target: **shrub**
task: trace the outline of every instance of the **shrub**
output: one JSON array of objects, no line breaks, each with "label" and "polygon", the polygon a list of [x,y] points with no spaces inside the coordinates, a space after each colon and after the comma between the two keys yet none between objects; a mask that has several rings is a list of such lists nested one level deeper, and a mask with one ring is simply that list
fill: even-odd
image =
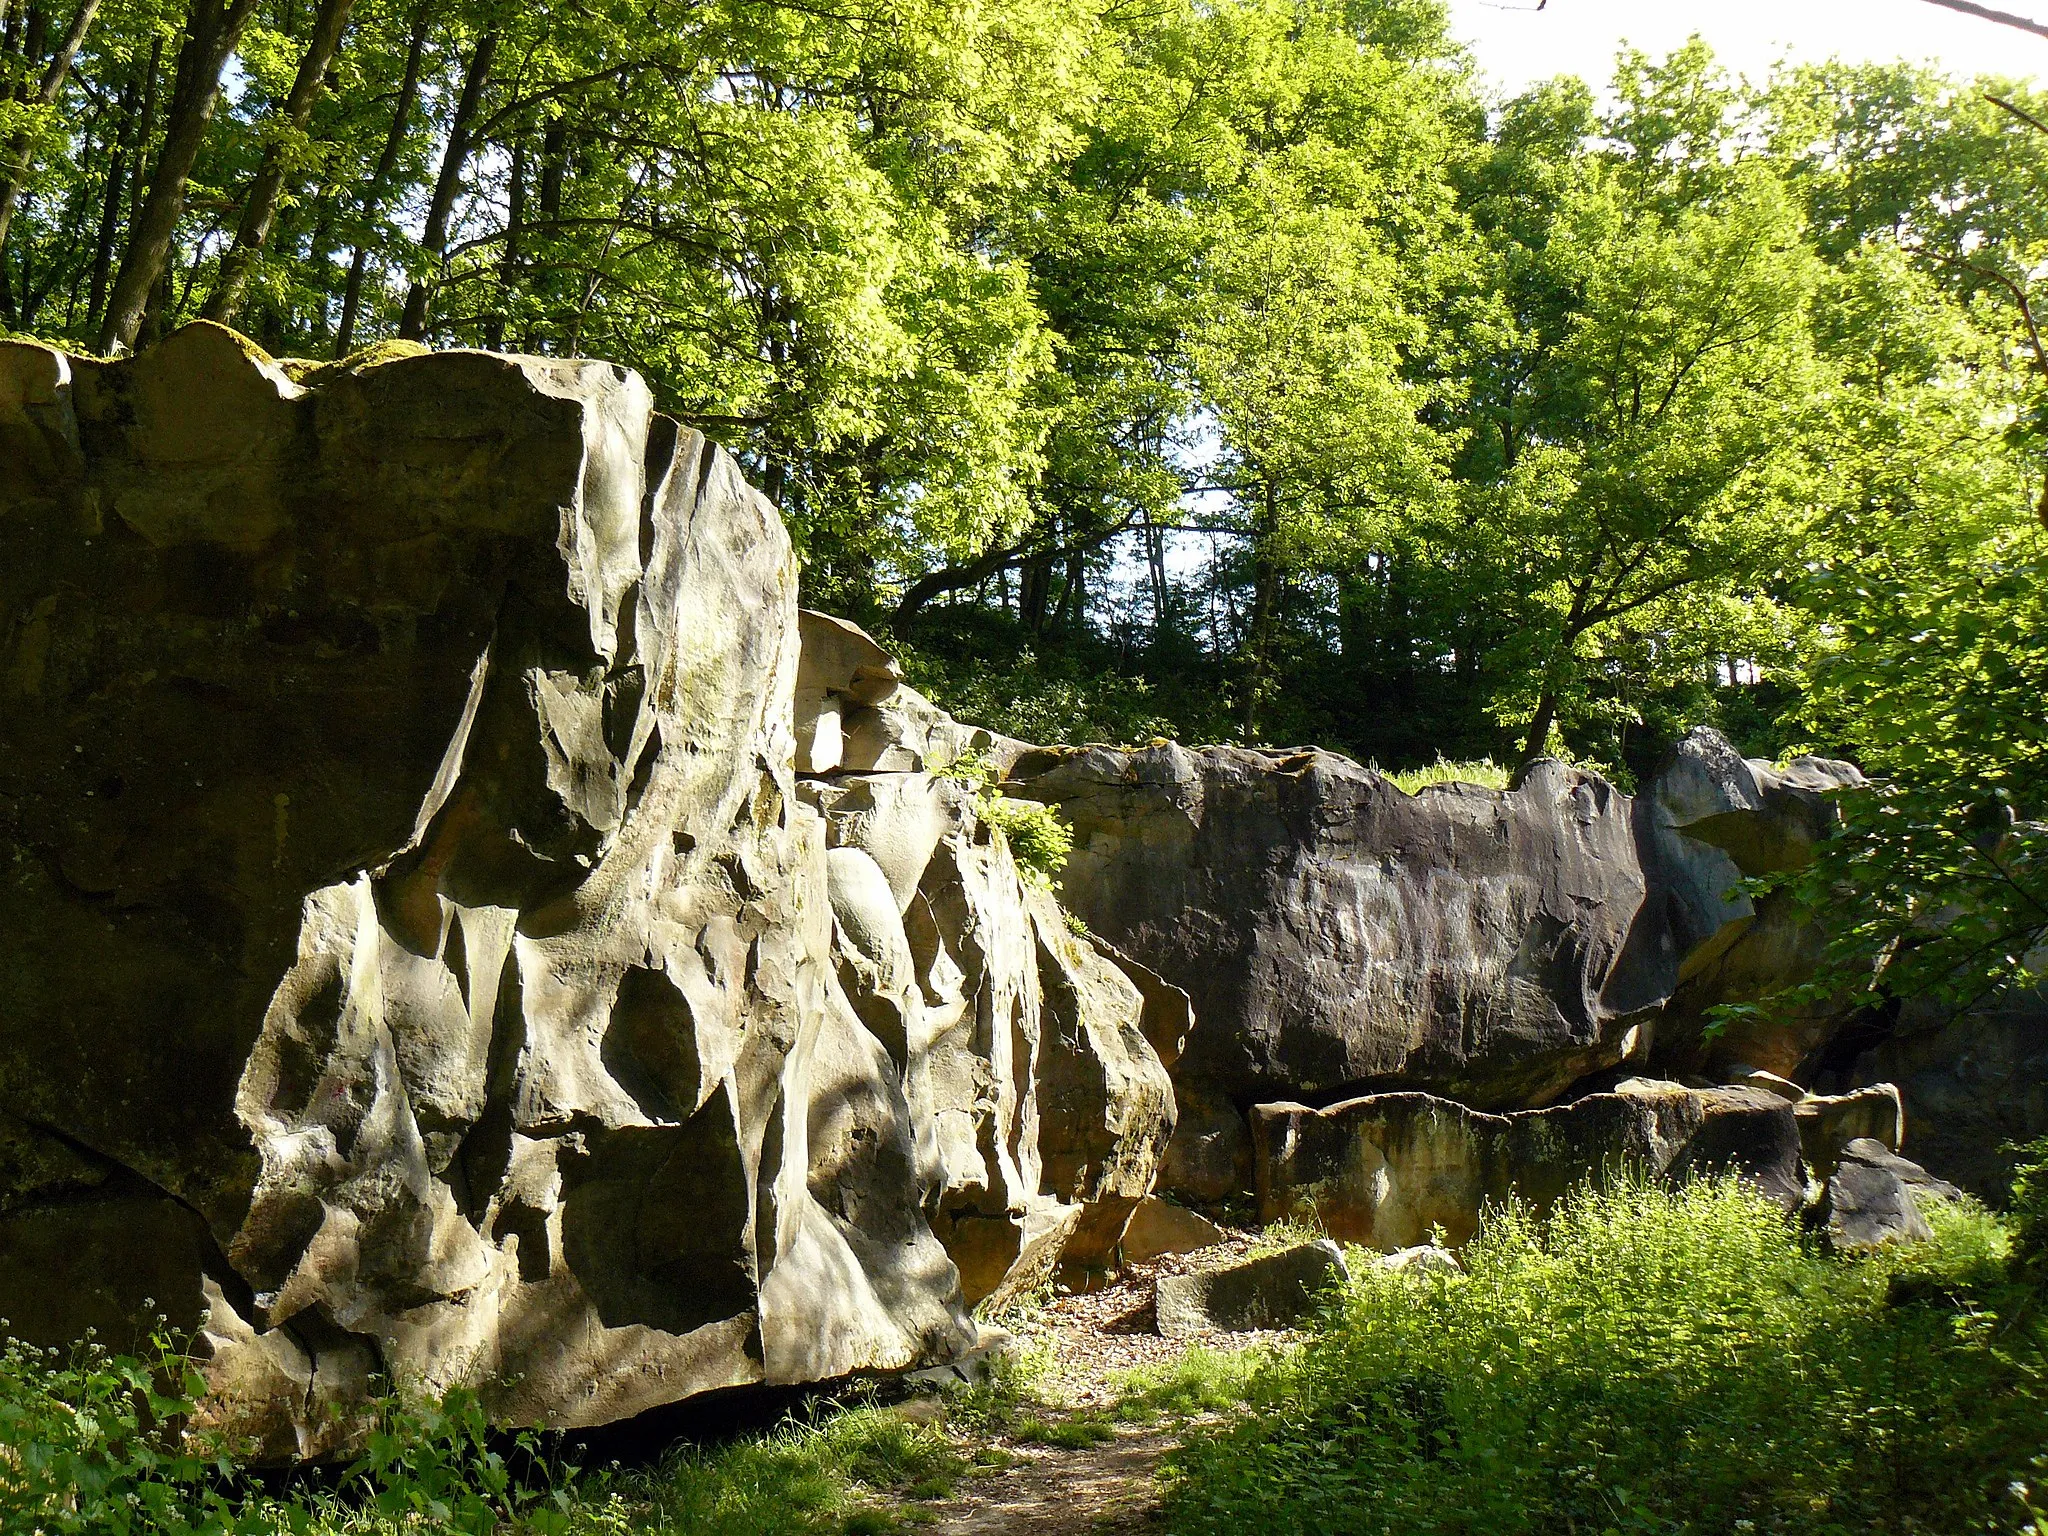
[{"label": "shrub", "polygon": [[[1288,1385],[1228,1427],[1197,1434],[1168,1461],[1169,1511],[1174,1531],[1551,1533],[1959,1531],[2006,1528],[2027,1516],[2015,1492],[2048,1435],[2039,1375],[2048,1361],[2039,1332],[2024,1320],[2004,1273],[1995,1221],[1972,1207],[1940,1215],[1935,1243],[1851,1265],[1804,1247],[1776,1210],[1733,1181],[1669,1190],[1639,1185],[1569,1197],[1545,1223],[1519,1207],[1491,1213],[1465,1254],[1466,1274],[1407,1280],[1362,1265],[1338,1312],[1287,1366]],[[1893,1276],[1911,1273],[1915,1300],[1894,1305]]]},{"label": "shrub", "polygon": [[1018,867],[1020,877],[1039,890],[1053,891],[1072,849],[1072,831],[1048,804],[1004,797],[999,787],[1000,771],[983,755],[970,751],[939,772],[975,788],[977,812],[984,823],[1001,833]]}]

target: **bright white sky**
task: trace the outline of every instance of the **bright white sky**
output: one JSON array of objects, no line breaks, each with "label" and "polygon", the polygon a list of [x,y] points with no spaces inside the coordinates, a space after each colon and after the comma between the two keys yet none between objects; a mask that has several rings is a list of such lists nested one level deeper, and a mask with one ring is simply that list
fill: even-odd
[{"label": "bright white sky", "polygon": [[[1599,87],[1609,78],[1613,57],[1625,41],[1655,56],[1667,52],[1698,31],[1729,70],[1760,78],[1781,58],[1812,62],[1834,56],[1860,61],[1931,60],[1952,74],[2048,79],[2048,40],[1916,0],[1552,0],[1538,13],[1534,0],[1450,0],[1454,33],[1471,47],[1483,70],[1508,94],[1554,74],[1574,73]],[[1985,0],[1995,8],[2048,22],[2048,0]]]}]

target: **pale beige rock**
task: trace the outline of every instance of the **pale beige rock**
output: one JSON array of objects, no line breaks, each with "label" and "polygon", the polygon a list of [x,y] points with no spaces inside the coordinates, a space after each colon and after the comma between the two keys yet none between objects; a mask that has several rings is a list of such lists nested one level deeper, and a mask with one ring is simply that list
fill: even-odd
[{"label": "pale beige rock", "polygon": [[1603,1183],[1626,1171],[1675,1180],[1724,1172],[1738,1173],[1789,1212],[1803,1204],[1806,1189],[1793,1106],[1774,1094],[1746,1088],[1696,1089],[1641,1080],[1555,1108],[1493,1116],[1423,1093],[1370,1095],[1318,1110],[1287,1102],[1256,1106],[1252,1115],[1260,1221],[1306,1220],[1336,1239],[1390,1252],[1429,1242],[1460,1246],[1476,1232],[1485,1209],[1514,1197],[1545,1210],[1577,1185]]},{"label": "pale beige rock", "polygon": [[1894,1084],[1876,1084],[1841,1095],[1808,1095],[1794,1107],[1805,1158],[1820,1178],[1831,1174],[1843,1148],[1852,1141],[1865,1138],[1875,1140],[1896,1155],[1904,1145],[1905,1119],[1901,1093]]},{"label": "pale beige rock", "polygon": [[[916,1134],[916,1166],[925,1202],[972,1303],[1030,1288],[1021,1277],[1061,1261],[1106,1267],[1133,1207],[1150,1190],[1174,1118],[1173,1091],[1161,1051],[1177,1053],[1193,1025],[1186,995],[1101,942],[1072,933],[1056,900],[1020,873],[1001,835],[981,818],[975,783],[930,771],[965,751],[986,752],[995,738],[955,721],[894,679],[893,663],[859,629],[809,614],[803,635],[821,651],[800,670],[812,692],[850,721],[843,769],[806,778],[799,792],[827,823],[840,977],[855,1010],[901,1065]],[[856,745],[851,722],[863,722],[869,747]]]},{"label": "pale beige rock", "polygon": [[[46,1343],[135,1325],[147,1295],[202,1338],[210,1381],[200,1418],[277,1459],[343,1450],[375,1364],[408,1392],[473,1386],[500,1422],[588,1426],[704,1391],[932,1365],[974,1346],[955,1267],[929,1224],[919,1146],[943,1141],[908,1055],[934,1023],[894,888],[867,854],[828,846],[825,817],[797,794],[797,567],[781,522],[720,451],[657,416],[637,375],[600,363],[446,352],[290,375],[230,333],[201,325],[126,363],[0,347],[0,522],[17,557],[0,564],[0,829],[23,877],[0,887],[0,967],[23,978],[0,1022],[0,1312]],[[848,991],[900,1005],[894,1053],[879,1013],[857,1013]],[[1019,897],[1008,941],[1028,966],[1036,943]]]},{"label": "pale beige rock", "polygon": [[1226,1240],[1224,1230],[1199,1213],[1149,1195],[1134,1207],[1119,1243],[1121,1256],[1126,1263],[1144,1263],[1166,1255],[1192,1253]]}]

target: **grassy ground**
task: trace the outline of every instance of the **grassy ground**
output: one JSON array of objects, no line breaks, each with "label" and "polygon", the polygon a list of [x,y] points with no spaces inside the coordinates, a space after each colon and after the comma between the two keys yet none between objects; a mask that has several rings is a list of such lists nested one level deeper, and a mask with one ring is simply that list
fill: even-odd
[{"label": "grassy ground", "polygon": [[539,1439],[490,1436],[470,1400],[396,1411],[356,1467],[317,1486],[259,1487],[229,1465],[165,1451],[149,1427],[181,1406],[161,1393],[160,1361],[122,1361],[88,1349],[61,1361],[15,1347],[0,1355],[0,1533],[351,1536],[697,1536],[868,1536],[946,1520],[980,1474],[1047,1447],[1080,1463],[1141,1426],[1167,1435],[1164,1528],[1177,1533],[1588,1533],[1597,1536],[1661,1533],[2048,1532],[2033,1485],[2048,1478],[2048,1350],[2037,1279],[2011,1263],[2009,1228],[1973,1205],[1935,1211],[1936,1242],[1854,1263],[1826,1257],[1737,1185],[1581,1196],[1544,1225],[1517,1211],[1497,1214],[1467,1251],[1463,1276],[1392,1277],[1367,1265],[1302,1344],[1245,1356],[1191,1349],[1170,1367],[1123,1378],[1112,1406],[1071,1413],[1043,1400],[1027,1364],[949,1398],[938,1415],[854,1401],[720,1447],[679,1447],[653,1465],[575,1465]]},{"label": "grassy ground", "polygon": [[1197,1432],[1168,1461],[1167,1526],[1177,1533],[1615,1533],[2048,1532],[2030,1505],[2033,1478],[2048,1473],[2048,1357],[2031,1287],[2009,1277],[2006,1229],[1975,1207],[1938,1210],[1936,1242],[1857,1263],[1824,1257],[1790,1231],[1774,1209],[1733,1184],[1579,1197],[1543,1227],[1517,1212],[1495,1218],[1467,1251],[1465,1276],[1406,1279],[1367,1269],[1309,1344],[1242,1384],[1248,1409],[1222,1427]]}]

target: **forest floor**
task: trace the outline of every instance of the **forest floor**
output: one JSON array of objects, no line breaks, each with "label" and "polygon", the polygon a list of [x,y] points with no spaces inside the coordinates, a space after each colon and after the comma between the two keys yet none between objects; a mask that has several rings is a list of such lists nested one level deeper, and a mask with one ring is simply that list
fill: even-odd
[{"label": "forest floor", "polygon": [[1255,1242],[1248,1233],[1193,1256],[1173,1256],[1127,1269],[1112,1286],[1093,1292],[1055,1295],[1016,1322],[1016,1352],[1032,1366],[1023,1406],[1001,1425],[948,1427],[977,1463],[949,1498],[933,1506],[924,1529],[950,1536],[1008,1536],[1008,1532],[1098,1536],[1156,1530],[1160,1501],[1156,1475],[1163,1459],[1189,1428],[1218,1418],[1192,1401],[1181,1401],[1178,1412],[1146,1401],[1148,1393],[1186,1373],[1196,1351],[1213,1367],[1247,1350],[1284,1344],[1293,1336],[1282,1333],[1209,1334],[1195,1339],[1161,1338],[1156,1329],[1152,1289],[1158,1275],[1241,1257]]}]

